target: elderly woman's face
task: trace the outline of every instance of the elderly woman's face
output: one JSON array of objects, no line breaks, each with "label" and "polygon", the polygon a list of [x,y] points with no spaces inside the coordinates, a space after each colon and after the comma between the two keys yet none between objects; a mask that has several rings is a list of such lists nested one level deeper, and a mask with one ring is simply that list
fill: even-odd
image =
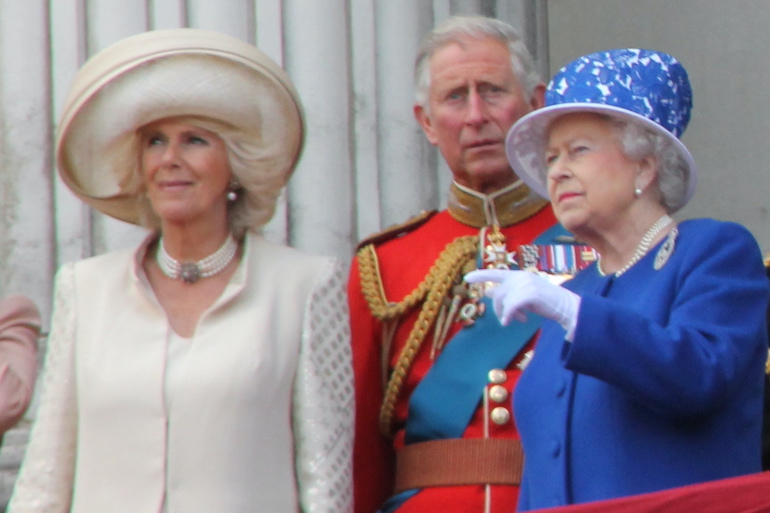
[{"label": "elderly woman's face", "polygon": [[575,113],[557,118],[550,126],[545,152],[548,191],[555,214],[563,226],[577,235],[600,233],[622,222],[634,200],[635,178],[640,165],[626,156],[609,120],[599,115],[590,113]]},{"label": "elderly woman's face", "polygon": [[226,218],[227,206],[226,195],[231,176],[231,169],[225,144],[219,136],[212,132],[180,119],[169,118],[146,125],[139,130],[141,144],[140,157],[141,172],[152,207],[164,222],[186,224],[204,220],[220,220]]}]

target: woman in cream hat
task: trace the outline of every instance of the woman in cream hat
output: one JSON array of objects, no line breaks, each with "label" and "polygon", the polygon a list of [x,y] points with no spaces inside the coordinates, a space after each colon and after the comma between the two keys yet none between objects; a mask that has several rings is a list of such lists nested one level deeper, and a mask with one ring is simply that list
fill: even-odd
[{"label": "woman in cream hat", "polygon": [[297,94],[284,71],[252,45],[221,34],[191,29],[146,32],[119,42],[91,58],[76,75],[58,130],[57,163],[62,179],[83,201],[107,215],[150,228],[148,239],[135,250],[111,253],[64,265],[57,274],[53,316],[42,399],[10,508],[10,512],[132,513],[185,512],[342,512],[350,510],[350,472],[352,384],[343,274],[334,259],[310,255],[265,241],[258,233],[274,212],[277,197],[293,170],[303,143],[303,113]]},{"label": "woman in cream hat", "polygon": [[537,313],[547,318],[533,358],[517,384],[513,404],[525,454],[520,511],[638,494],[760,471],[760,445],[764,365],[767,352],[766,309],[769,289],[758,245],[748,230],[734,223],[698,218],[677,223],[670,217],[687,203],[695,190],[696,169],[692,156],[679,139],[689,121],[692,95],[686,71],[676,59],[665,53],[640,49],[618,49],[584,56],[563,68],[548,84],[545,107],[522,118],[510,129],[506,144],[513,168],[536,191],[549,198],[561,225],[595,248],[601,258],[559,287],[534,272],[486,270],[472,272],[465,278],[473,283],[499,282],[487,291],[503,324]]}]

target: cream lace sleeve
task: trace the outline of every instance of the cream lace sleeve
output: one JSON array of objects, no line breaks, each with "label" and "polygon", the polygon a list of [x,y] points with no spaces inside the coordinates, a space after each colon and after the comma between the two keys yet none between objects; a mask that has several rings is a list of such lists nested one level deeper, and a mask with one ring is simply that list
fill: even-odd
[{"label": "cream lace sleeve", "polygon": [[352,483],[353,391],[353,379],[347,306],[344,283],[346,279],[342,269],[330,260],[305,308],[302,346],[294,391],[293,418],[300,502],[303,513],[347,513],[352,511]]},{"label": "cream lace sleeve", "polygon": [[42,379],[42,390],[41,401],[35,418],[25,456],[8,509],[8,513],[66,513],[70,511],[74,471],[76,440],[76,405],[74,370],[75,301],[74,296],[74,264],[66,264],[59,271],[56,279],[52,321]]}]

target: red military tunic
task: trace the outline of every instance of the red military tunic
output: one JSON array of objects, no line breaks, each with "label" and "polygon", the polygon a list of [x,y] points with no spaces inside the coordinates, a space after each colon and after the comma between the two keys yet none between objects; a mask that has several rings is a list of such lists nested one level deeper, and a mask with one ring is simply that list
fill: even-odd
[{"label": "red military tunic", "polygon": [[[356,386],[356,435],[354,451],[355,513],[375,513],[393,493],[396,452],[404,446],[404,428],[411,394],[441,354],[441,345],[434,347],[436,321],[431,325],[408,370],[394,405],[391,436],[381,435],[380,413],[387,380],[420,313],[424,300],[409,308],[393,322],[385,324],[373,315],[371,305],[362,291],[361,268],[372,268],[361,262],[361,251],[352,262],[349,284],[349,297]],[[450,208],[404,227],[373,238],[378,272],[376,287],[380,289],[388,303],[399,303],[418,287],[447,245],[459,237],[474,236],[487,232],[489,221],[500,224],[509,251],[523,244],[530,244],[541,233],[557,223],[548,203],[531,195],[524,185],[519,183],[493,198],[486,198],[453,184]],[[423,488],[394,511],[401,513],[437,511],[446,512],[515,512],[519,486],[478,484],[459,486],[439,486]],[[533,344],[534,336],[505,368],[491,374],[506,393],[501,394],[500,386],[491,394],[492,382],[478,392],[478,404],[462,438],[519,438],[510,411],[510,396],[521,371],[518,365]],[[451,343],[451,337],[462,328],[461,322],[451,322],[444,346]],[[383,340],[388,340],[387,331],[395,323],[388,353],[383,357]],[[455,284],[461,283],[463,270],[455,276]],[[479,350],[483,350],[483,340],[479,340]],[[385,357],[388,369],[383,369]]]}]

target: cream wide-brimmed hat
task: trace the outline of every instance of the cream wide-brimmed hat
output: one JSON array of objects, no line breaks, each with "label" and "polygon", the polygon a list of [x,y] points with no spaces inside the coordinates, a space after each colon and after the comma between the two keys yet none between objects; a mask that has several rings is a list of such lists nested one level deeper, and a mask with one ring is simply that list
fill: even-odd
[{"label": "cream wide-brimmed hat", "polygon": [[117,42],[90,58],[76,74],[64,106],[57,133],[56,152],[58,170],[65,184],[88,205],[112,217],[140,225],[140,216],[136,189],[139,151],[137,129],[151,122],[170,117],[187,116],[206,118],[236,130],[252,143],[257,155],[251,155],[250,162],[257,162],[252,170],[269,190],[273,203],[269,208],[271,216],[275,199],[289,178],[300,155],[304,137],[304,113],[297,92],[284,70],[258,48],[234,37],[211,31],[186,28],[145,32]]}]

